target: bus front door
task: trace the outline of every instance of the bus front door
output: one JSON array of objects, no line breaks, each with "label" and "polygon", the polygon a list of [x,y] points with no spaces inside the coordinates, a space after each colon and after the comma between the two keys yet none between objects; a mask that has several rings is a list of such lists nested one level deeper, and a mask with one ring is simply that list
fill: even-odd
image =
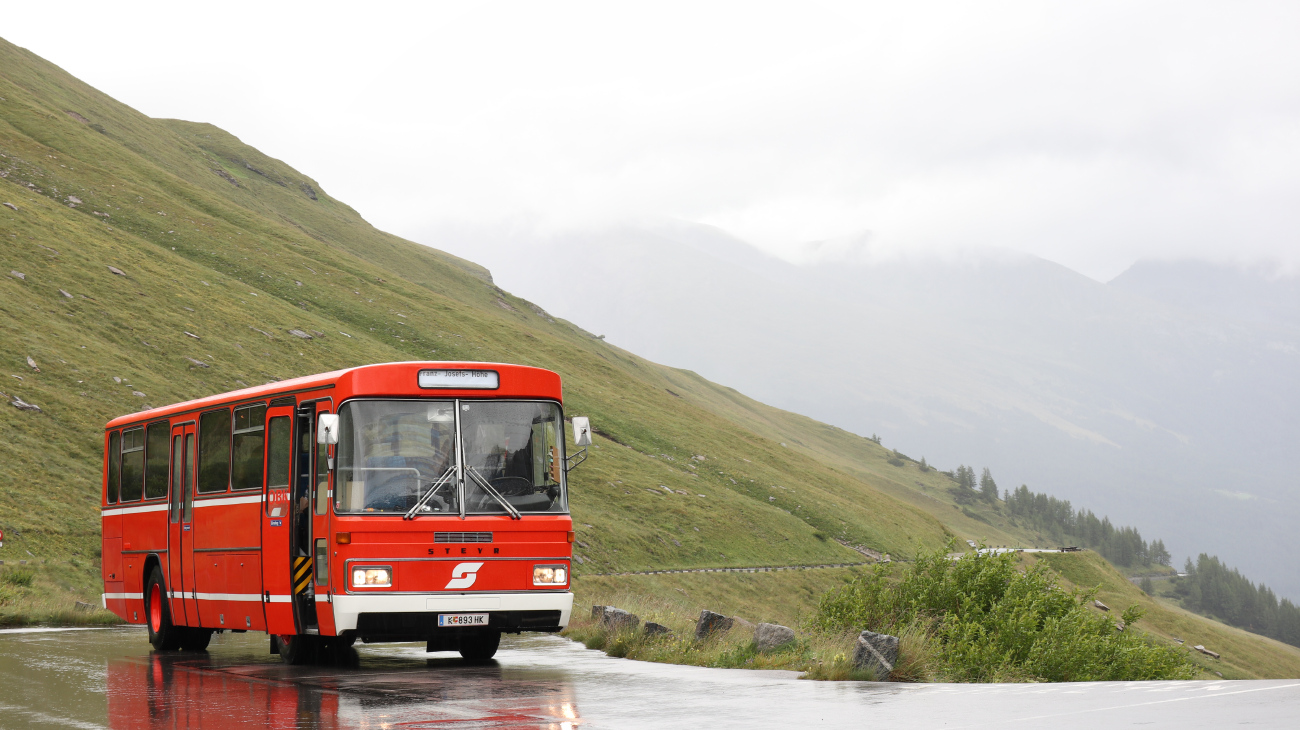
[{"label": "bus front door", "polygon": [[194,578],[192,516],[196,473],[195,466],[195,425],[191,422],[173,427],[169,498],[167,587],[172,598],[170,605],[174,624],[199,627]]},{"label": "bus front door", "polygon": [[265,619],[268,633],[274,635],[291,635],[297,633],[292,603],[292,591],[289,578],[291,518],[290,488],[293,474],[292,466],[294,410],[292,406],[268,408],[266,425],[267,443],[265,452],[266,464],[266,487],[262,520],[262,563]]},{"label": "bus front door", "polygon": [[[330,504],[332,497],[330,485],[329,453],[331,446],[320,444],[317,431],[313,430],[312,446],[314,450],[312,489],[312,547],[311,551],[316,621],[322,635],[335,635],[334,618],[332,607],[332,592],[329,584],[330,576],[329,566],[332,555],[329,522]],[[331,401],[317,401],[316,416],[330,412]]]},{"label": "bus front door", "polygon": [[292,586],[294,607],[300,633],[318,633],[316,614],[314,585],[312,579],[312,506],[311,502],[313,458],[315,442],[315,424],[316,402],[300,403],[295,422],[291,516],[292,522],[290,536],[290,578]]}]

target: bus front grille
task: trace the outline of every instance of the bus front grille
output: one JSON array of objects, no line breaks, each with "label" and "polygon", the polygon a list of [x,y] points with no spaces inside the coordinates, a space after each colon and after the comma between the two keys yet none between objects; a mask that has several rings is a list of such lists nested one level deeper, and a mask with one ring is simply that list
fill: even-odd
[{"label": "bus front grille", "polygon": [[493,532],[435,532],[434,539],[435,543],[489,543],[493,542]]}]

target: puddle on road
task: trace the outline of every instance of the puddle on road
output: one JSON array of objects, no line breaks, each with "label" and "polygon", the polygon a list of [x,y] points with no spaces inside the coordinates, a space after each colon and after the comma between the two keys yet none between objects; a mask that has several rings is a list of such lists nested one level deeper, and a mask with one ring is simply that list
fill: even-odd
[{"label": "puddle on road", "polygon": [[1001,727],[1097,728],[1154,722],[1188,728],[1245,722],[1286,724],[1300,701],[1300,682],[1091,683],[1068,685],[902,685],[802,681],[795,673],[705,669],[614,659],[554,636],[505,637],[496,662],[472,667],[453,654],[426,655],[422,645],[360,646],[350,666],[288,667],[272,654],[264,634],[226,634],[215,637],[208,653],[151,652],[141,629],[0,634],[0,727],[10,730],[53,727],[130,729],[359,728],[378,730],[432,730],[436,728],[546,728],[735,727],[850,726],[904,724],[912,728]]}]

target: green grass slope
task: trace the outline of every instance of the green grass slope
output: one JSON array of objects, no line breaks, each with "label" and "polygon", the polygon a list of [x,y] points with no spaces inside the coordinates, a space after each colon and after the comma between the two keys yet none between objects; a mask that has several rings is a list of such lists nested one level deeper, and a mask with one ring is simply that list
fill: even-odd
[{"label": "green grass slope", "polygon": [[[949,532],[939,519],[812,455],[792,448],[672,391],[670,371],[624,352],[494,286],[486,269],[378,231],[310,178],[209,125],[147,118],[23,50],[0,41],[0,200],[16,207],[0,209],[0,359],[5,399],[37,404],[42,412],[1,407],[0,524],[7,532],[0,559],[93,557],[98,539],[97,497],[102,424],[115,415],[253,384],[363,363],[414,359],[511,361],[555,369],[565,378],[567,411],[591,416],[600,434],[590,460],[573,475],[573,502],[585,572],[690,567],[846,562],[860,558],[829,537],[900,555],[944,541]],[[310,341],[288,334],[292,328],[313,334]],[[784,496],[768,500],[777,485]]]},{"label": "green grass slope", "polygon": [[[1138,628],[1165,640],[1182,639],[1190,657],[1209,679],[1217,672],[1227,679],[1300,678],[1300,649],[1187,611],[1168,601],[1146,595],[1122,573],[1095,552],[1084,551],[1076,553],[1041,553],[1023,555],[1026,562],[1045,561],[1064,578],[1067,585],[1088,589],[1097,588],[1099,598],[1116,616],[1129,605],[1137,604],[1145,610],[1145,617],[1136,624]],[[1191,649],[1196,645],[1201,645],[1222,655],[1218,661]]]},{"label": "green grass slope", "polygon": [[[993,546],[1055,546],[1049,537],[1029,526],[1019,524],[999,506],[981,502],[969,505],[959,505],[950,491],[956,484],[952,479],[932,467],[923,469],[918,460],[903,457],[900,465],[890,463],[894,452],[869,439],[801,415],[781,410],[747,398],[733,389],[710,382],[694,373],[659,366],[671,388],[685,399],[742,427],[852,476],[880,491],[932,516],[947,526],[956,536]],[[781,500],[781,491],[772,491]]]}]

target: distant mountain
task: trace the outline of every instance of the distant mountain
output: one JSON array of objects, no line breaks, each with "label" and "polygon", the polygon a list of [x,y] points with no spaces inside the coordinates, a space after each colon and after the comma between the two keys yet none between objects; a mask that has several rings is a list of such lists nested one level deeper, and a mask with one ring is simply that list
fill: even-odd
[{"label": "distant mountain", "polygon": [[948,468],[964,463],[990,467],[1005,489],[1024,483],[1140,527],[1148,537],[1162,536],[1176,556],[1210,551],[1293,599],[1300,595],[1294,555],[1300,552],[1300,458],[1295,446],[1300,438],[1300,333],[1295,280],[1270,280],[1262,274],[1197,263],[1142,263],[1105,285],[1046,260],[1004,252],[980,252],[958,257],[882,257],[860,240],[811,246],[812,264],[796,265],[770,257],[716,229],[680,223],[655,223],[599,232],[540,238],[429,235],[430,242],[490,266],[500,283],[650,359],[690,369],[760,400],[863,434],[879,433],[888,445]]},{"label": "distant mountain", "polygon": [[1300,278],[1280,275],[1269,268],[1242,268],[1192,260],[1166,262],[1140,261],[1111,281],[1110,286],[1190,311],[1243,321],[1283,325],[1300,326]]}]

